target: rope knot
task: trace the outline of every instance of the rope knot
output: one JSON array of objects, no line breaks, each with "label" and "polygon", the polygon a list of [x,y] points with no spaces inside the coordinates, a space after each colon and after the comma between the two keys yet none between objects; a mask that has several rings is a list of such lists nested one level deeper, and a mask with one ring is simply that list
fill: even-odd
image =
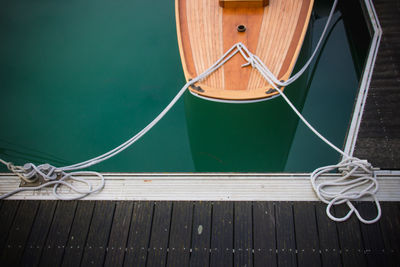
[{"label": "rope knot", "polygon": [[[344,159],[336,165],[330,165],[316,169],[311,175],[311,182],[314,190],[320,199],[322,201],[327,204],[327,214],[333,221],[345,221],[354,213],[361,222],[368,224],[378,221],[381,215],[381,209],[378,201],[375,195],[379,188],[374,168],[367,160],[363,160],[353,157],[349,157]],[[356,201],[369,196],[375,203],[377,211],[377,215],[373,220],[368,220],[362,217],[351,201]],[[349,209],[348,213],[342,217],[335,217],[331,212],[332,206],[342,204],[345,203]],[[328,173],[337,169],[342,175],[334,179],[325,180],[321,182],[317,183],[318,178],[323,174]]]},{"label": "rope knot", "polygon": [[254,68],[256,67],[256,59],[254,55],[249,51],[245,45],[240,42],[236,44],[238,50],[246,61],[248,62],[246,63],[241,65],[241,67],[246,67],[250,65]]},{"label": "rope knot", "polygon": [[16,167],[12,162],[8,162],[6,165],[9,170],[13,172],[15,172],[16,168]]},{"label": "rope knot", "polygon": [[43,164],[36,166],[36,165],[32,163],[28,163],[23,166],[24,172],[23,176],[27,179],[32,181],[37,179],[40,175],[44,180],[48,181],[51,180],[56,180],[57,178],[57,174],[59,174],[60,170],[53,166],[49,164]]},{"label": "rope knot", "polygon": [[255,59],[255,57],[253,55],[249,55],[248,59],[246,60],[249,61],[241,66],[244,67],[251,65],[253,67],[251,68],[255,68],[255,62],[256,64]]}]

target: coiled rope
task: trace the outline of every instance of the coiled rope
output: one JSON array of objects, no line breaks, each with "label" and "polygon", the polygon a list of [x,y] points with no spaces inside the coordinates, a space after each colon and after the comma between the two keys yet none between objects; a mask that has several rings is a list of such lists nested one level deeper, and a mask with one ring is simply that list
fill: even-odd
[{"label": "coiled rope", "polygon": [[[321,167],[312,172],[310,179],[313,188],[320,200],[327,204],[326,212],[329,218],[335,221],[341,222],[347,220],[354,212],[360,221],[366,224],[371,224],[377,222],[381,216],[381,208],[378,199],[375,197],[379,187],[374,168],[368,161],[358,159],[347,154],[328,140],[313,127],[302,115],[275,82],[277,79],[268,69],[260,59],[249,51],[244,45],[240,45],[238,48],[243,57],[248,61],[244,66],[250,65],[259,71],[262,76],[267,80],[286,102],[295,113],[312,132],[328,145],[342,155],[342,159],[338,164]],[[377,211],[377,215],[374,219],[368,220],[362,217],[351,201],[359,200],[365,197],[371,197],[375,202]],[[344,217],[336,217],[332,213],[331,208],[335,205],[342,204],[346,203],[350,211]],[[329,173],[335,170],[342,171],[342,176],[330,181],[322,182],[317,182],[322,174]],[[289,83],[279,83],[287,85]],[[337,188],[341,188],[339,192]]]},{"label": "coiled rope", "polygon": [[[381,208],[376,196],[379,186],[372,165],[365,160],[361,160],[347,154],[324,137],[307,121],[279,88],[290,85],[304,73],[317,53],[326,33],[336,7],[338,0],[335,0],[323,31],[314,51],[307,63],[294,75],[286,81],[280,81],[257,56],[253,54],[241,43],[235,44],[219,59],[209,68],[198,76],[185,84],[178,93],[159,115],[144,128],[130,139],[107,153],[83,162],[63,167],[55,167],[48,164],[44,164],[37,166],[31,163],[27,163],[23,167],[14,165],[1,159],[0,162],[4,164],[22,180],[29,183],[33,182],[40,176],[47,182],[39,186],[20,188],[0,196],[0,200],[21,191],[38,190],[47,186],[53,185],[53,193],[56,198],[65,200],[78,199],[100,191],[105,185],[104,176],[97,172],[83,171],[77,171],[94,165],[113,157],[129,147],[149,131],[152,127],[158,123],[180,98],[189,86],[203,80],[223,65],[236,54],[240,53],[247,62],[242,67],[250,66],[258,70],[261,75],[265,78],[309,129],[328,145],[342,155],[342,159],[338,164],[321,167],[312,172],[310,178],[312,186],[320,200],[327,204],[326,212],[329,218],[335,221],[345,221],[354,213],[361,222],[368,224],[378,221],[381,216]],[[377,217],[369,221],[362,217],[351,201],[359,200],[364,197],[370,197],[374,200],[377,210]],[[335,217],[331,211],[332,206],[346,203],[350,210],[344,217]],[[317,182],[321,175],[337,170],[343,174],[339,178],[323,182]],[[67,186],[79,195],[67,198],[57,192],[60,185]],[[100,184],[95,189],[90,182],[82,178],[76,176],[93,175],[100,177]],[[80,190],[66,180],[71,180],[86,184],[88,190]],[[68,173],[68,171],[76,171]]]},{"label": "coiled rope", "polygon": [[[28,163],[23,166],[16,166],[10,162],[0,159],[0,162],[7,166],[7,168],[19,177],[23,181],[26,183],[33,183],[39,180],[39,175],[46,182],[38,186],[22,187],[7,193],[0,196],[0,200],[22,191],[32,191],[39,190],[45,187],[53,185],[53,193],[56,198],[62,200],[74,200],[82,198],[92,193],[99,192],[104,187],[105,181],[104,177],[101,173],[90,171],[84,171],[67,173],[61,170],[61,168],[57,168],[48,164],[36,165],[32,163]],[[58,192],[59,185],[63,185],[69,188],[79,195],[76,196],[66,197]],[[87,179],[78,177],[76,176],[96,176],[100,178],[100,184],[94,188],[92,184]],[[83,190],[76,187],[71,183],[65,180],[72,180],[76,182],[86,184],[87,189]]]}]

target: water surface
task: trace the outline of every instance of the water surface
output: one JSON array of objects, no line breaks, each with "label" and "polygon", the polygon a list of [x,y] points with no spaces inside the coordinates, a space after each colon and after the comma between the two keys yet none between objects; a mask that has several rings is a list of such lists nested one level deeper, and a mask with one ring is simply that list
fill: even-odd
[{"label": "water surface", "polygon": [[[149,123],[169,102],[185,82],[180,61],[175,28],[174,1],[107,1],[103,0],[71,1],[50,0],[30,1],[0,0],[0,98],[0,158],[19,164],[27,162],[41,163],[48,162],[57,166],[61,166],[86,160],[108,151],[126,140]],[[250,106],[233,107],[204,102],[187,93],[158,125],[133,146],[116,157],[92,168],[108,172],[180,172],[213,171],[263,172],[277,171],[300,172],[309,171],[318,166],[337,162],[340,157],[310,133],[297,119],[280,98]],[[347,19],[342,9],[335,14],[335,24],[319,58],[302,80],[302,88],[288,87],[287,92],[303,111],[304,115],[329,139],[339,147],[343,146],[353,106],[366,49],[358,46],[359,38],[365,43],[365,34],[357,38],[348,38],[350,29],[365,31],[365,24]],[[325,22],[326,11],[330,5],[329,1],[319,3],[302,53],[306,56],[315,44]],[[235,119],[227,120],[220,113],[214,117],[214,127],[207,125],[206,117],[195,119],[201,114],[208,116],[217,110],[237,112]],[[217,126],[227,129],[237,129],[224,136],[216,131]],[[280,144],[272,137],[279,131],[285,133]],[[273,116],[262,115],[264,111],[276,111]],[[271,131],[271,116],[278,130]],[[204,141],[215,145],[199,146]],[[222,116],[220,124],[215,119]]]}]

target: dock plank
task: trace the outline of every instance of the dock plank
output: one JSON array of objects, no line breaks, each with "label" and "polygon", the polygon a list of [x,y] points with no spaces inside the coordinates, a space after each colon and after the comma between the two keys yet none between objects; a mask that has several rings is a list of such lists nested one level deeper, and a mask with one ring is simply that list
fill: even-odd
[{"label": "dock plank", "polygon": [[17,211],[20,204],[20,201],[10,200],[3,201],[5,200],[1,201],[2,205],[0,209],[0,226],[1,224],[0,233],[0,251],[3,251],[5,245],[9,234],[9,230],[11,227],[15,217],[15,215]]},{"label": "dock plank", "polygon": [[317,202],[315,205],[316,209],[317,222],[318,226],[318,233],[319,237],[322,260],[322,266],[329,267],[337,267],[342,266],[340,253],[340,249],[337,231],[336,222],[332,221],[326,214],[326,207],[327,205],[321,202]]},{"label": "dock plank", "polygon": [[296,241],[296,245],[298,253],[298,266],[321,266],[320,252],[317,224],[314,203],[310,202],[295,202],[293,206],[294,214],[295,229]]},{"label": "dock plank", "polygon": [[55,210],[58,202],[54,201],[40,201],[38,211],[27,242],[21,261],[21,266],[37,266],[39,263],[43,248],[44,248],[45,244],[51,224],[53,220]]},{"label": "dock plank", "polygon": [[108,248],[105,260],[105,266],[122,266],[123,264],[126,246],[129,232],[129,228],[133,209],[133,202],[123,201],[121,202],[117,202],[116,205],[115,212],[108,244]]},{"label": "dock plank", "polygon": [[233,202],[214,202],[213,206],[212,215],[212,228],[211,245],[210,266],[233,266],[233,218]]},{"label": "dock plank", "polygon": [[32,227],[33,223],[35,219],[39,203],[38,201],[22,201],[18,208],[12,225],[4,248],[1,255],[0,262],[5,266],[15,266],[19,264],[21,258]]},{"label": "dock plank", "polygon": [[55,211],[53,221],[51,225],[45,245],[43,249],[41,258],[40,263],[41,266],[59,266],[61,265],[65,247],[68,241],[68,237],[75,214],[77,203],[76,201],[62,201],[59,202]]},{"label": "dock plank", "polygon": [[81,264],[81,266],[88,266],[90,265],[99,266],[104,264],[104,259],[109,236],[113,218],[115,206],[115,202],[107,201],[98,201],[95,206],[92,221],[90,227],[84,252]]},{"label": "dock plank", "polygon": [[78,201],[74,219],[71,226],[71,230],[69,235],[67,244],[65,249],[64,254],[62,265],[64,267],[68,267],[79,266],[81,261],[89,229],[92,218],[95,202],[93,201]]},{"label": "dock plank", "polygon": [[[347,221],[343,222],[337,224],[339,241],[340,242],[342,259],[343,266],[365,266],[367,265],[364,253],[364,249],[362,239],[361,231],[359,222],[354,214]],[[341,205],[335,206],[335,216],[341,217],[345,215],[348,211],[347,205]]]},{"label": "dock plank", "polygon": [[365,158],[375,166],[385,169],[400,169],[400,153],[396,153],[400,148],[400,111],[398,104],[400,100],[400,96],[398,88],[400,88],[400,79],[398,79],[400,70],[400,51],[399,47],[400,39],[400,10],[397,0],[390,1],[386,0],[373,0],[383,33],[378,52],[366,101],[355,148],[354,155],[359,158]]},{"label": "dock plank", "polygon": [[271,202],[253,202],[253,221],[254,243],[254,267],[269,266],[277,266],[276,241],[276,234],[275,211],[275,203]]},{"label": "dock plank", "polygon": [[151,233],[150,240],[149,249],[146,266],[150,267],[157,266],[165,266],[166,264],[167,251],[169,238],[170,224],[171,220],[172,208],[172,202],[156,202],[154,209],[154,214]]},{"label": "dock plank", "polygon": [[[367,263],[370,266],[387,266],[386,259],[384,253],[384,243],[381,232],[379,222],[372,224],[366,224],[360,223],[361,231],[365,252]],[[366,219],[370,220],[376,217],[377,211],[374,203],[370,202],[360,202],[356,206],[362,216]]]},{"label": "dock plank", "polygon": [[190,267],[205,267],[209,266],[210,254],[211,230],[211,226],[212,206],[210,202],[199,201],[201,202],[195,202],[194,205],[192,233],[192,251],[190,259]]},{"label": "dock plank", "polygon": [[[379,223],[368,225],[360,224],[354,215],[347,222],[335,223],[324,214],[326,205],[320,202],[158,202],[149,202],[75,201],[71,202],[51,201],[21,201],[10,226],[6,244],[1,256],[5,266],[21,265],[26,266],[122,266],[217,266],[327,266],[397,266],[400,258],[400,203],[382,203],[383,217]],[[372,202],[363,202],[355,204],[363,215],[371,219],[375,214],[375,209]],[[347,210],[345,206],[336,206],[333,211],[339,216],[343,215]],[[0,209],[5,209],[8,202],[3,202]]]},{"label": "dock plank", "polygon": [[170,234],[169,246],[169,250],[167,258],[167,266],[189,266],[189,262],[191,239],[192,228],[193,208],[193,202],[183,201],[185,202],[179,201],[181,202],[173,202],[173,208],[171,225]]},{"label": "dock plank", "polygon": [[385,252],[386,258],[388,262],[388,266],[397,266],[400,261],[400,233],[399,229],[400,223],[400,207],[398,203],[390,202],[381,202],[382,210],[383,215],[380,221],[381,231],[384,243],[385,248]]},{"label": "dock plank", "polygon": [[295,236],[294,221],[293,216],[292,203],[286,202],[278,202],[276,205],[276,237],[277,241],[278,261],[278,266],[297,266],[296,249]]},{"label": "dock plank", "polygon": [[253,266],[253,244],[252,209],[252,202],[235,202],[234,205],[234,262],[234,266],[246,266],[250,267]]},{"label": "dock plank", "polygon": [[150,237],[151,228],[154,209],[154,202],[146,201],[138,201],[140,202],[135,202],[132,215],[127,245],[126,244],[127,249],[124,260],[124,266],[145,266],[147,257],[147,253]]}]

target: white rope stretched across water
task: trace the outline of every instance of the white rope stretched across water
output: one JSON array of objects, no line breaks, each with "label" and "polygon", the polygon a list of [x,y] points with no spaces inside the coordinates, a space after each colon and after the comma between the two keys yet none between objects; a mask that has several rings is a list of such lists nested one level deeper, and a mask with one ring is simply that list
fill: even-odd
[{"label": "white rope stretched across water", "polygon": [[[244,45],[240,45],[238,48],[243,57],[249,62],[243,66],[250,65],[258,70],[261,74],[273,87],[282,97],[290,107],[309,129],[323,141],[343,156],[342,161],[335,165],[331,165],[319,168],[312,172],[310,177],[312,186],[320,200],[328,205],[326,211],[328,217],[335,221],[346,221],[354,212],[361,222],[368,224],[377,222],[381,216],[381,208],[379,202],[376,197],[376,193],[379,188],[378,182],[375,176],[375,172],[373,167],[368,161],[358,159],[347,154],[328,140],[313,127],[300,113],[274,81],[278,79],[268,69],[262,61],[248,50]],[[374,219],[368,220],[362,217],[351,201],[359,200],[365,197],[371,197],[375,202],[377,210],[377,215]],[[349,212],[344,217],[335,217],[331,211],[331,206],[346,203],[349,208]],[[344,175],[336,179],[325,182],[317,182],[321,175],[338,169]],[[329,192],[327,188],[332,189]],[[336,190],[340,187],[340,191]]]},{"label": "white rope stretched across water", "polygon": [[[0,159],[0,163],[5,164],[13,172],[26,182],[32,182],[38,175],[48,182],[40,186],[19,188],[0,197],[1,199],[22,191],[37,190],[53,184],[53,193],[58,199],[77,199],[99,191],[103,188],[105,183],[103,175],[97,172],[77,171],[94,165],[113,157],[133,144],[149,131],[152,127],[158,123],[180,98],[189,86],[203,80],[219,68],[237,53],[241,54],[247,62],[241,67],[251,66],[259,71],[263,77],[267,80],[311,131],[327,144],[343,156],[343,160],[337,164],[316,169],[311,175],[311,183],[318,197],[327,204],[327,214],[332,220],[339,221],[347,220],[354,213],[362,223],[373,223],[379,220],[381,213],[380,205],[375,195],[379,187],[371,164],[366,161],[348,155],[324,137],[304,118],[279,87],[288,85],[292,83],[303,74],[310,64],[318,51],[327,30],[337,4],[337,0],[335,0],[323,32],[311,57],[300,71],[286,81],[281,82],[256,55],[252,54],[242,43],[235,44],[218,60],[212,66],[195,78],[184,85],[178,93],[159,115],[144,128],[130,139],[107,153],[83,162],[63,167],[55,167],[48,164],[44,164],[37,166],[31,163],[26,164],[22,167]],[[376,204],[377,210],[377,217],[371,220],[364,219],[359,213],[351,201],[358,200],[364,197],[372,197]],[[335,217],[331,212],[331,206],[346,203],[350,210],[343,218]],[[332,181],[316,183],[321,175],[334,170],[340,170],[344,175]],[[57,190],[60,185],[65,185],[80,195],[68,198],[58,194]],[[97,175],[100,179],[100,184],[95,188],[86,179],[78,177],[84,175]],[[88,190],[81,190],[65,181],[69,179],[87,184]],[[328,188],[335,188],[340,187],[341,191],[329,191]],[[75,171],[68,174],[67,171]]]},{"label": "white rope stretched across water", "polygon": [[[23,166],[16,166],[10,162],[0,159],[0,163],[6,165],[10,171],[18,175],[20,179],[27,183],[35,182],[40,175],[47,183],[34,187],[22,187],[7,193],[0,196],[0,200],[9,196],[22,191],[28,191],[39,190],[44,187],[54,185],[53,193],[57,199],[68,200],[78,199],[99,191],[104,187],[105,183],[104,176],[97,172],[80,171],[76,172],[76,170],[84,169],[104,161],[118,154],[129,147],[138,140],[160,121],[181,97],[188,87],[204,79],[219,68],[232,57],[240,51],[237,49],[238,43],[230,49],[218,60],[209,68],[201,74],[192,80],[186,83],[178,93],[159,115],[144,128],[130,139],[119,146],[104,154],[86,161],[79,163],[63,167],[55,167],[48,164],[36,165],[32,163],[28,163]],[[68,198],[61,195],[57,190],[61,184],[66,186],[79,195]],[[93,185],[86,179],[78,176],[84,176],[86,175],[97,175],[100,179],[100,183],[97,187],[93,189]],[[81,190],[66,181],[68,179],[83,183],[87,185],[87,190]],[[67,171],[75,171],[68,174]]]}]

